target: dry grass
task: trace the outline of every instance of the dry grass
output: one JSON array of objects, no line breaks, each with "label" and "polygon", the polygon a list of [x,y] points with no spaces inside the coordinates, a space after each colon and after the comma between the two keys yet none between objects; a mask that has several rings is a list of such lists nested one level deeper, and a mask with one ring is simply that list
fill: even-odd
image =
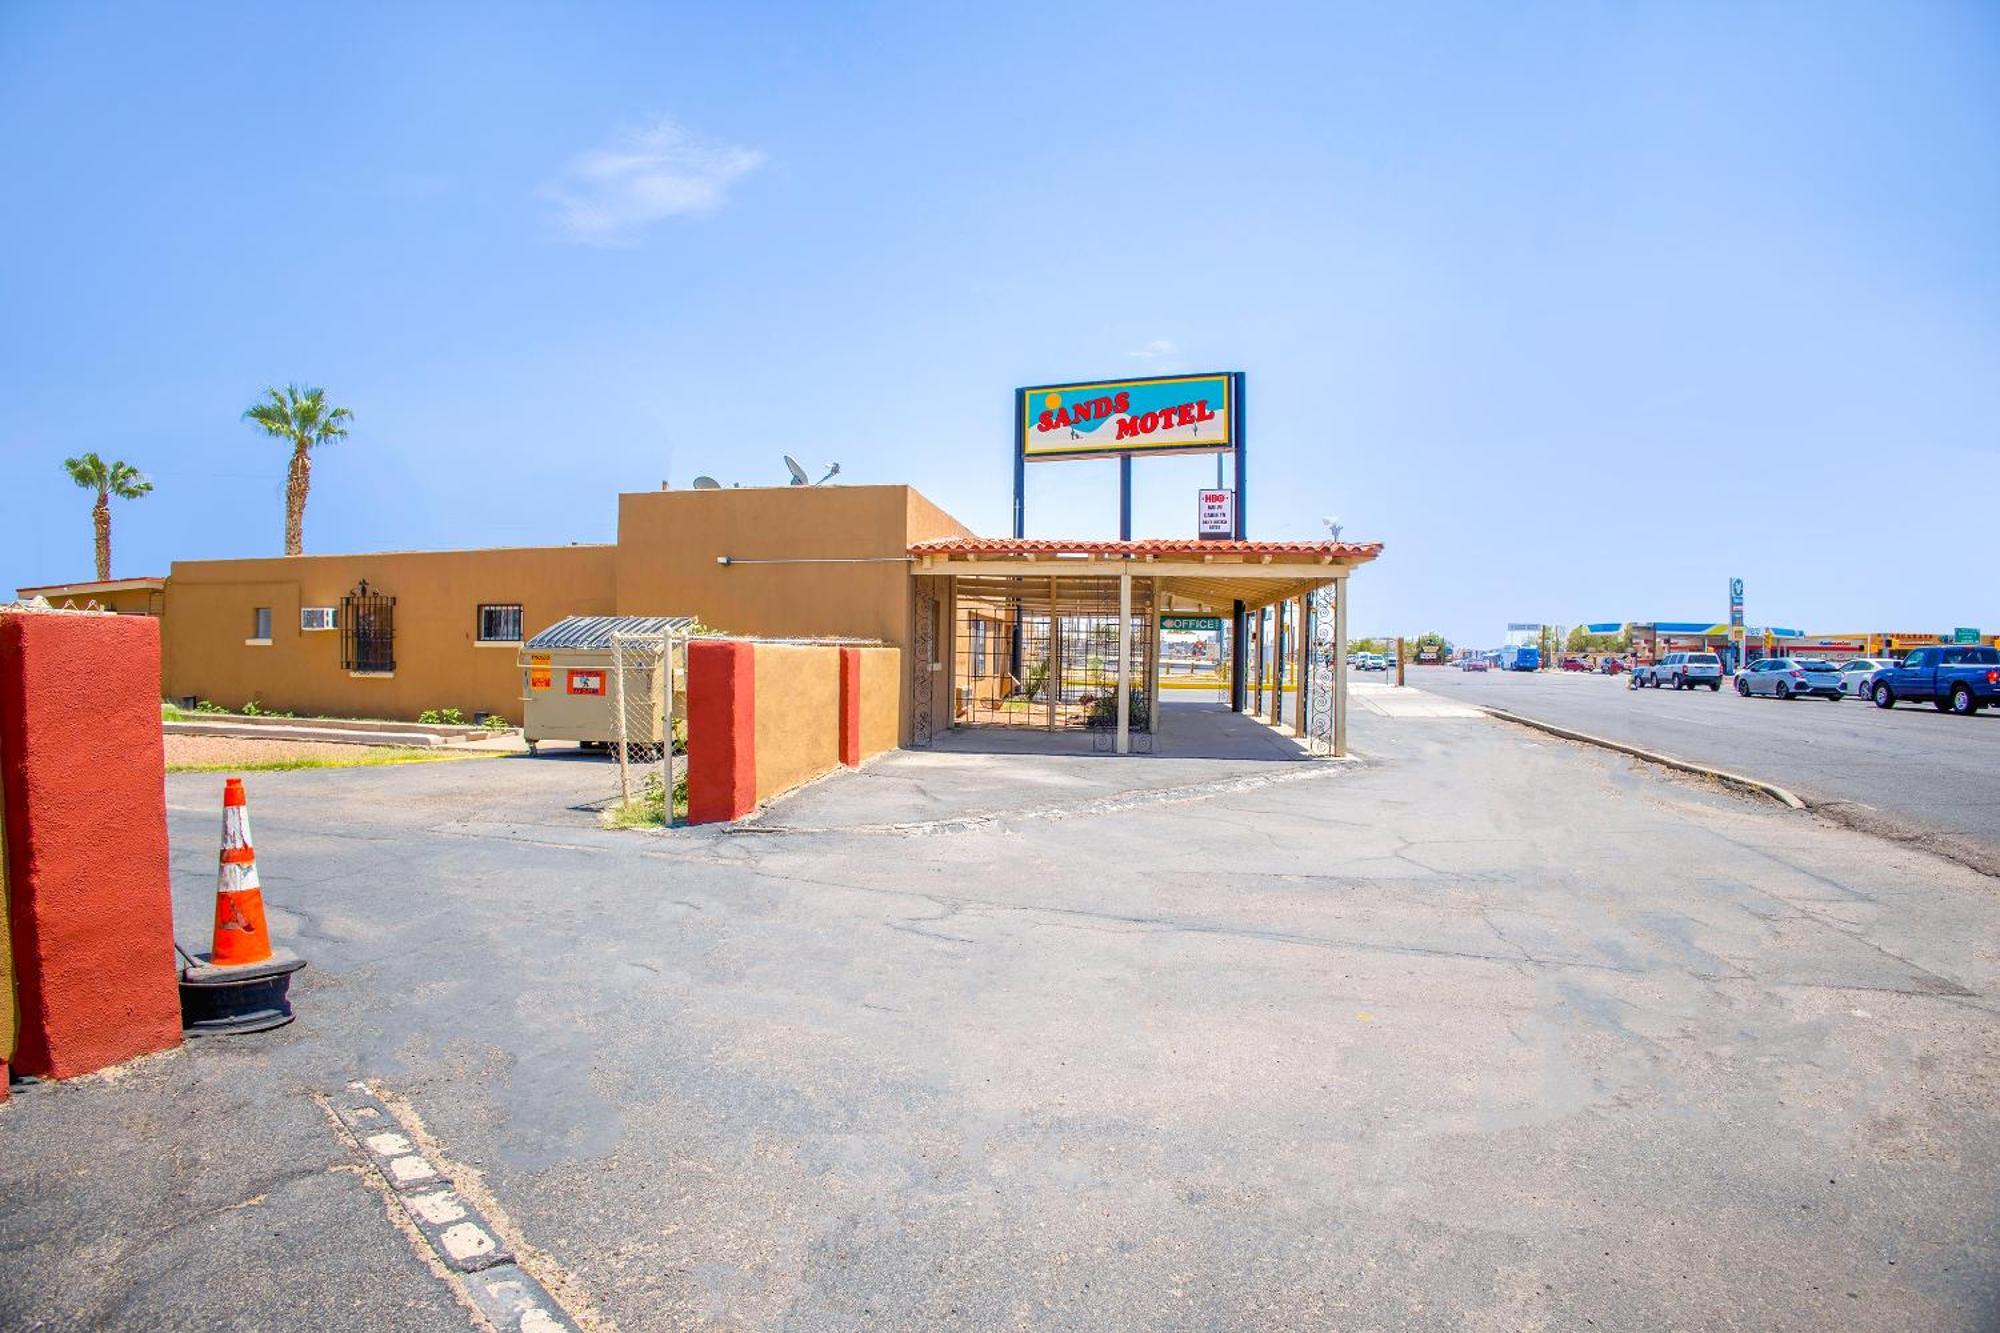
[{"label": "dry grass", "polygon": [[496,751],[470,751],[454,748],[404,748],[368,746],[328,742],[190,735],[169,735],[164,738],[167,772],[274,771],[313,768],[338,768],[493,758]]}]

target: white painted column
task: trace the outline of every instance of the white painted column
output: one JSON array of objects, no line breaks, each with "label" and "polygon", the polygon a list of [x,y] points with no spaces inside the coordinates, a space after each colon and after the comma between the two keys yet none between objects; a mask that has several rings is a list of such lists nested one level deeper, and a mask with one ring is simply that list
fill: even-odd
[{"label": "white painted column", "polygon": [[1129,569],[1120,572],[1119,599],[1119,623],[1116,716],[1116,754],[1129,754],[1131,625],[1132,603],[1132,580]]},{"label": "white painted column", "polygon": [[1307,720],[1310,673],[1310,647],[1312,628],[1310,622],[1310,594],[1302,594],[1294,601],[1294,617],[1295,631],[1293,648],[1295,704],[1292,729],[1294,736],[1303,739],[1307,733]]},{"label": "white painted column", "polygon": [[1347,755],[1347,709],[1348,693],[1347,648],[1348,637],[1347,576],[1343,574],[1335,580],[1334,646],[1333,659],[1334,684],[1333,699],[1333,753],[1340,758]]},{"label": "white painted column", "polygon": [[1150,582],[1149,624],[1148,628],[1149,656],[1147,672],[1148,712],[1147,732],[1152,735],[1158,731],[1162,642],[1159,626],[1160,616],[1160,580],[1155,576]]}]

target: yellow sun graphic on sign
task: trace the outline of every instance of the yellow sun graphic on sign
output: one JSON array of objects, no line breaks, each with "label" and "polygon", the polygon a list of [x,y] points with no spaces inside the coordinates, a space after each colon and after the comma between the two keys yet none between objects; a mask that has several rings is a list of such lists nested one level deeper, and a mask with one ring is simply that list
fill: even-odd
[{"label": "yellow sun graphic on sign", "polygon": [[1050,410],[1054,410],[1060,407],[1062,402],[1062,395],[1058,392],[1049,392],[1045,398],[1045,407]]}]

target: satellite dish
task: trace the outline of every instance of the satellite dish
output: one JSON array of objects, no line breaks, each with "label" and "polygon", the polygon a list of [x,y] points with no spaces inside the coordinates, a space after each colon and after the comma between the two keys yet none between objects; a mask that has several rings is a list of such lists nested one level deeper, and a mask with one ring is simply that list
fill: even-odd
[{"label": "satellite dish", "polygon": [[840,473],[841,468],[839,462],[834,462],[829,466],[828,470],[815,485],[825,484],[824,483]]},{"label": "satellite dish", "polygon": [[810,479],[804,468],[791,455],[783,455],[783,461],[790,474],[791,479],[790,485],[801,486],[810,484]]},{"label": "satellite dish", "polygon": [[1322,523],[1327,528],[1330,539],[1337,542],[1341,539],[1342,525],[1337,515],[1322,516]]},{"label": "satellite dish", "polygon": [[721,484],[711,476],[703,474],[694,478],[692,484],[695,490],[722,489]]}]

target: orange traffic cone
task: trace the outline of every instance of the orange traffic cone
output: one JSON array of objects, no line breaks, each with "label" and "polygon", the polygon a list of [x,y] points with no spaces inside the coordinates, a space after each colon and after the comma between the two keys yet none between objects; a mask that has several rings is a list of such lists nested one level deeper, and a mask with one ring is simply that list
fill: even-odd
[{"label": "orange traffic cone", "polygon": [[222,967],[261,963],[273,957],[264,913],[245,791],[241,778],[227,778],[224,796],[224,816],[211,961],[213,966]]}]

